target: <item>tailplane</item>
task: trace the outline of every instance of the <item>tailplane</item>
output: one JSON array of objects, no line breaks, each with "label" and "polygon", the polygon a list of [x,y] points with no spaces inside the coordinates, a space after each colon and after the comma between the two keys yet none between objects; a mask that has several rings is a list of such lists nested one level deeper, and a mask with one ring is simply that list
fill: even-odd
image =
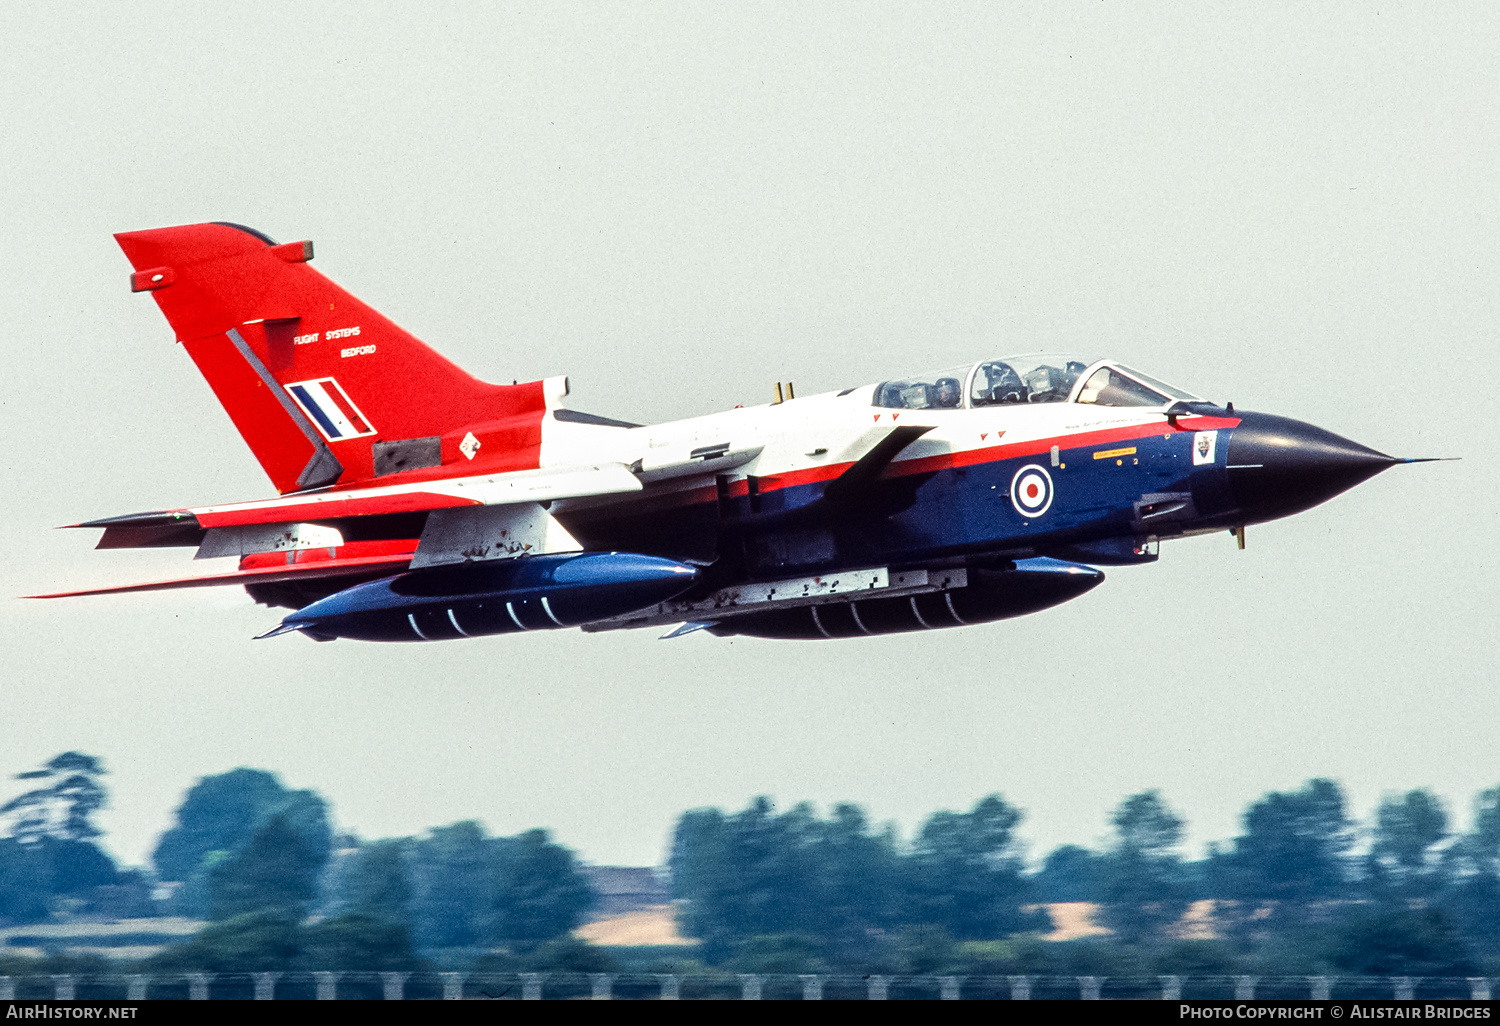
[{"label": "tailplane", "polygon": [[567,388],[562,378],[501,387],[476,379],[309,266],[313,251],[310,241],[279,245],[259,231],[227,223],[208,223],[117,234],[116,238],[135,269],[131,288],[150,293],[278,490],[287,492],[372,481],[447,476],[455,463],[475,473],[527,469],[539,466],[542,417]]}]

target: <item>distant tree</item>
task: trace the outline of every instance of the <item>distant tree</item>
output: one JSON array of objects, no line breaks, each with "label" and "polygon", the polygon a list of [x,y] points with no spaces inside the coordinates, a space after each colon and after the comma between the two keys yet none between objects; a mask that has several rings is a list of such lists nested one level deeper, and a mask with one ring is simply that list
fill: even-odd
[{"label": "distant tree", "polygon": [[1444,900],[1445,908],[1474,944],[1490,955],[1500,954],[1500,786],[1482,792],[1474,798],[1474,823],[1472,832],[1460,838],[1447,854],[1451,890]]},{"label": "distant tree", "polygon": [[1405,902],[1430,899],[1436,896],[1444,884],[1444,862],[1434,848],[1447,837],[1448,816],[1439,799],[1426,789],[1417,789],[1400,796],[1387,796],[1378,807],[1372,848],[1366,862],[1368,877],[1374,896]]},{"label": "distant tree", "polygon": [[729,817],[716,809],[696,810],[683,814],[674,833],[671,861],[674,895],[686,900],[678,913],[683,929],[703,940],[707,957],[720,960],[737,952],[750,937],[814,937],[841,950],[867,946],[871,930],[895,925],[903,910],[900,898],[901,874],[891,831],[872,832],[862,810],[850,804],[836,806],[830,819],[823,820],[804,802],[778,816],[768,798],[760,797],[742,811]]},{"label": "distant tree", "polygon": [[411,841],[407,837],[375,841],[361,845],[351,858],[341,880],[339,897],[342,905],[350,912],[376,917],[389,921],[411,925],[413,892],[410,864]]},{"label": "distant tree", "polygon": [[1500,879],[1500,786],[1479,793],[1474,800],[1474,828],[1467,840],[1467,852],[1474,872]]},{"label": "distant tree", "polygon": [[21,794],[0,807],[0,814],[13,816],[11,835],[23,843],[31,843],[46,837],[78,842],[87,841],[102,834],[90,818],[106,802],[106,791],[99,780],[106,772],[96,757],[77,752],[65,752],[51,759],[40,769],[17,774],[15,779],[48,781],[43,785]]},{"label": "distant tree", "polygon": [[35,845],[46,858],[50,866],[50,889],[53,894],[83,896],[97,888],[116,884],[121,878],[114,861],[96,845],[88,841],[47,838]]},{"label": "distant tree", "polygon": [[46,919],[49,913],[48,900],[52,894],[52,869],[50,859],[40,844],[24,844],[13,838],[0,839],[0,919],[12,923],[33,923]]},{"label": "distant tree", "polygon": [[911,923],[941,926],[957,939],[995,939],[1045,925],[1041,917],[1024,915],[1020,906],[1033,898],[1030,881],[1022,876],[1022,859],[1015,831],[1023,815],[997,794],[982,799],[969,813],[936,812],[922,826],[906,862],[908,875],[906,920]]},{"label": "distant tree", "polygon": [[311,836],[304,823],[298,823],[294,811],[273,813],[257,830],[244,849],[216,863],[209,872],[209,913],[214,920],[223,920],[253,912],[274,912],[300,920],[317,894],[318,876],[329,857],[327,832],[320,837]]},{"label": "distant tree", "polygon": [[818,819],[810,803],[801,802],[777,816],[768,802],[759,798],[749,808],[727,820],[727,840],[734,868],[744,873],[737,888],[731,880],[729,893],[735,896],[744,934],[807,933],[816,932],[820,901],[817,883],[817,847]]},{"label": "distant tree", "polygon": [[811,861],[815,898],[805,926],[832,944],[834,952],[855,957],[867,948],[871,928],[884,928],[903,920],[902,870],[893,827],[875,831],[861,808],[848,802],[835,805],[829,820],[814,822],[811,841],[814,857]]},{"label": "distant tree", "polygon": [[940,812],[929,818],[907,854],[898,849],[893,829],[873,830],[862,810],[852,804],[837,805],[828,819],[822,819],[804,802],[778,815],[768,798],[757,798],[741,812],[728,816],[716,808],[685,812],[674,833],[670,864],[681,929],[702,941],[704,954],[710,961],[742,956],[751,938],[780,938],[766,943],[777,949],[813,942],[828,956],[851,964],[883,957],[879,936],[906,925],[932,925],[957,938],[992,938],[1046,926],[1045,916],[1023,914],[1019,908],[1031,896],[1014,830],[1022,815],[994,794],[966,813]]},{"label": "distant tree", "polygon": [[413,923],[416,943],[421,948],[468,947],[479,944],[491,930],[494,852],[482,827],[473,820],[431,830],[427,836],[413,842],[410,849]]},{"label": "distant tree", "polygon": [[732,912],[724,902],[729,867],[725,864],[726,846],[726,817],[720,809],[697,809],[683,813],[674,830],[669,863],[673,897],[678,900],[677,920],[685,935],[699,938],[709,958],[724,957],[739,931]]},{"label": "distant tree", "polygon": [[106,791],[99,779],[106,773],[97,757],[68,751],[52,758],[42,768],[18,774],[16,780],[44,782],[0,806],[0,814],[11,817],[10,837],[0,841],[0,917],[16,922],[34,922],[46,918],[60,896],[91,903],[97,889],[115,886],[121,878],[114,861],[92,841],[101,834],[91,818],[106,803]]},{"label": "distant tree", "polygon": [[[184,881],[172,902],[179,912],[189,915],[211,915],[215,918],[250,910],[236,897],[213,913],[210,896],[215,887],[215,875],[226,873],[225,864],[234,861],[271,817],[279,815],[285,827],[298,834],[297,850],[321,853],[315,857],[327,862],[332,840],[325,801],[310,790],[287,790],[273,774],[260,770],[242,768],[203,778],[189,790],[176,815],[176,824],[159,839],[153,858],[162,879]],[[221,899],[227,884],[220,878]]]},{"label": "distant tree", "polygon": [[1102,862],[1104,921],[1122,939],[1132,943],[1165,936],[1169,928],[1180,919],[1188,904],[1183,867],[1177,849],[1183,833],[1183,821],[1169,808],[1154,789],[1127,797],[1111,816],[1116,835]]},{"label": "distant tree", "polygon": [[[1343,898],[1348,892],[1350,869],[1349,851],[1354,840],[1342,790],[1335,781],[1314,778],[1296,792],[1271,792],[1248,808],[1243,817],[1245,832],[1234,840],[1231,850],[1215,852],[1209,859],[1208,876],[1214,898],[1238,903],[1241,925],[1257,922],[1272,925],[1272,920],[1305,920],[1313,904]],[[1276,913],[1269,919],[1253,919],[1267,903]],[[1228,909],[1221,909],[1219,914],[1229,916]]]},{"label": "distant tree", "polygon": [[514,948],[524,949],[567,934],[582,921],[584,912],[595,902],[596,897],[570,851],[552,842],[546,830],[534,829],[514,838],[499,839],[493,843],[497,851],[491,896],[494,913],[488,936]]},{"label": "distant tree", "polygon": [[195,918],[205,918],[209,916],[210,902],[210,880],[215,869],[223,862],[233,857],[235,853],[229,850],[217,849],[205,853],[197,869],[171,893],[168,908],[172,913]]},{"label": "distant tree", "polygon": [[1102,857],[1080,846],[1069,844],[1058,847],[1048,855],[1037,878],[1040,900],[1050,902],[1102,901],[1104,897],[1104,869]]},{"label": "distant tree", "polygon": [[1179,857],[1175,850],[1181,841],[1184,823],[1164,802],[1157,791],[1152,790],[1126,797],[1110,817],[1116,833],[1113,851],[1135,858],[1157,861],[1175,860]]},{"label": "distant tree", "polygon": [[696,810],[682,815],[675,833],[671,861],[675,894],[688,900],[680,917],[685,929],[702,940],[709,958],[726,958],[740,940],[754,935],[810,934],[809,909],[816,905],[814,859],[810,851],[816,818],[807,805],[799,805],[778,817],[768,797],[758,797],[743,811],[728,817],[718,810]]},{"label": "distant tree", "polygon": [[596,899],[571,852],[552,842],[546,830],[535,830],[510,838],[489,838],[478,822],[466,821],[431,830],[425,837],[392,839],[363,844],[345,863],[338,877],[336,907],[346,914],[408,927],[414,944],[423,949],[507,945],[516,950],[528,950],[571,931]]},{"label": "distant tree", "polygon": [[159,840],[152,859],[161,879],[185,882],[198,870],[205,856],[212,851],[236,851],[243,847],[266,817],[284,803],[289,793],[274,775],[262,770],[240,768],[221,774],[203,777],[187,793],[175,816],[176,822]]}]

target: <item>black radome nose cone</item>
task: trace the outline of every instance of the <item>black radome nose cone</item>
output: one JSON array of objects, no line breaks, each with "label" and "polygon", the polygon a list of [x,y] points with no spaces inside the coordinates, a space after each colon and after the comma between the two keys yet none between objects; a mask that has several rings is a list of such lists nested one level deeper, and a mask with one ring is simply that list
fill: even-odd
[{"label": "black radome nose cone", "polygon": [[1259,413],[1243,413],[1229,440],[1227,464],[1231,497],[1247,523],[1279,518],[1311,508],[1364,481],[1401,461],[1318,427],[1289,418]]}]

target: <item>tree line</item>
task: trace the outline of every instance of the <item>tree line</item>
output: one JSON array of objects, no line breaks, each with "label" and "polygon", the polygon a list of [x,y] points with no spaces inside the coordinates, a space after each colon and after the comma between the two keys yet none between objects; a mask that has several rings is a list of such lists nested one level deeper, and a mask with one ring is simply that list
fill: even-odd
[{"label": "tree line", "polygon": [[[1383,799],[1363,839],[1337,782],[1315,778],[1296,791],[1268,793],[1244,810],[1241,834],[1192,861],[1181,852],[1184,822],[1155,790],[1129,796],[1110,814],[1111,838],[1099,851],[1068,844],[1049,852],[1038,872],[1026,872],[1016,831],[1023,813],[994,794],[966,813],[936,812],[905,845],[891,827],[874,828],[856,805],[838,805],[823,819],[806,803],[778,813],[764,797],[733,815],[714,808],[686,813],[676,826],[671,857],[674,894],[683,903],[682,924],[712,958],[795,952],[837,966],[905,958],[957,960],[966,941],[970,962],[993,956],[997,972],[1055,964],[1057,953],[973,944],[1044,931],[1049,903],[1091,902],[1116,954],[1141,968],[1170,948],[1178,961],[1207,958],[1222,966],[1280,965],[1299,972],[1314,964],[1378,975],[1464,975],[1487,963],[1500,966],[1500,786],[1475,797],[1473,829],[1457,835],[1441,800],[1422,788]],[[1183,945],[1190,905],[1211,899],[1213,945]],[[926,947],[926,956],[899,956]]]},{"label": "tree line", "polygon": [[147,969],[281,969],[302,966],[390,969],[414,966],[419,951],[502,948],[523,954],[570,934],[596,899],[574,855],[539,828],[513,837],[490,837],[477,822],[467,821],[432,829],[420,836],[366,842],[333,836],[325,800],[310,790],[289,790],[269,771],[244,768],[202,778],[188,792],[152,853],[153,874],[120,870],[98,846],[91,816],[104,802],[103,767],[95,757],[68,752],[19,778],[46,781],[0,808],[11,820],[9,835],[0,842],[0,920],[36,923],[59,913],[172,914],[207,920],[210,924],[189,942],[159,955]]},{"label": "tree line", "polygon": [[[1096,849],[1064,844],[1030,870],[1017,832],[1024,813],[996,793],[963,812],[934,812],[907,840],[847,802],[822,815],[806,802],[783,810],[761,797],[738,812],[696,808],[681,815],[671,837],[669,864],[679,930],[700,943],[693,956],[711,964],[768,972],[872,967],[900,971],[1107,971],[1224,967],[1323,966],[1375,974],[1462,975],[1500,962],[1500,786],[1475,796],[1472,828],[1458,834],[1441,799],[1423,789],[1385,797],[1367,826],[1354,821],[1338,783],[1316,778],[1294,791],[1268,793],[1244,809],[1241,833],[1195,860],[1182,853],[1183,820],[1156,790],[1127,796],[1109,816],[1110,839]],[[417,836],[366,841],[334,835],[325,801],[313,791],[288,789],[270,772],[246,768],[204,777],[188,790],[153,852],[150,870],[119,868],[98,845],[94,815],[105,803],[104,768],[96,757],[69,751],[18,777],[29,788],[0,808],[9,825],[0,843],[0,920],[15,925],[73,913],[120,917],[170,913],[208,921],[198,936],[155,957],[157,969],[393,968],[487,955],[491,967],[555,961],[576,968],[606,964],[568,937],[596,901],[576,856],[540,829],[497,838],[471,820],[433,828]],[[1039,941],[1052,929],[1048,906],[1088,901],[1108,938],[1067,945]],[[1200,901],[1212,900],[1211,941],[1185,939],[1185,914]]]}]

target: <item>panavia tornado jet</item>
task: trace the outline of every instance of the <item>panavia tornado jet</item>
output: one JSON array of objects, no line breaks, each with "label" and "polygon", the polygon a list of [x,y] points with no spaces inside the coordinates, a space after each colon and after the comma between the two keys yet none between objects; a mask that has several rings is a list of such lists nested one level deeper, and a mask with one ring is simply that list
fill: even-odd
[{"label": "panavia tornado jet", "polygon": [[637,425],[569,408],[566,377],[501,386],[477,380],[311,268],[312,243],[280,244],[244,226],[215,222],[116,235],[133,268],[132,289],[150,293],[280,494],[275,498],[116,516],[73,526],[104,529],[99,548],[193,546],[199,558],[236,556],[238,568],[226,572],[69,594],[240,584],[260,603],[292,610],[267,636],[297,631],[316,640],[431,641],[572,627],[593,631],[650,626],[785,639],[844,638],[980,624],[1038,611],[1084,594],[1104,580],[1098,567],[1155,561],[1160,540],[1231,530],[1243,547],[1245,526],[1307,510],[1401,461],[1309,424],[1219,405],[1108,359],[1041,356],[1007,357],[800,398],[776,385],[776,402],[657,425]]}]

